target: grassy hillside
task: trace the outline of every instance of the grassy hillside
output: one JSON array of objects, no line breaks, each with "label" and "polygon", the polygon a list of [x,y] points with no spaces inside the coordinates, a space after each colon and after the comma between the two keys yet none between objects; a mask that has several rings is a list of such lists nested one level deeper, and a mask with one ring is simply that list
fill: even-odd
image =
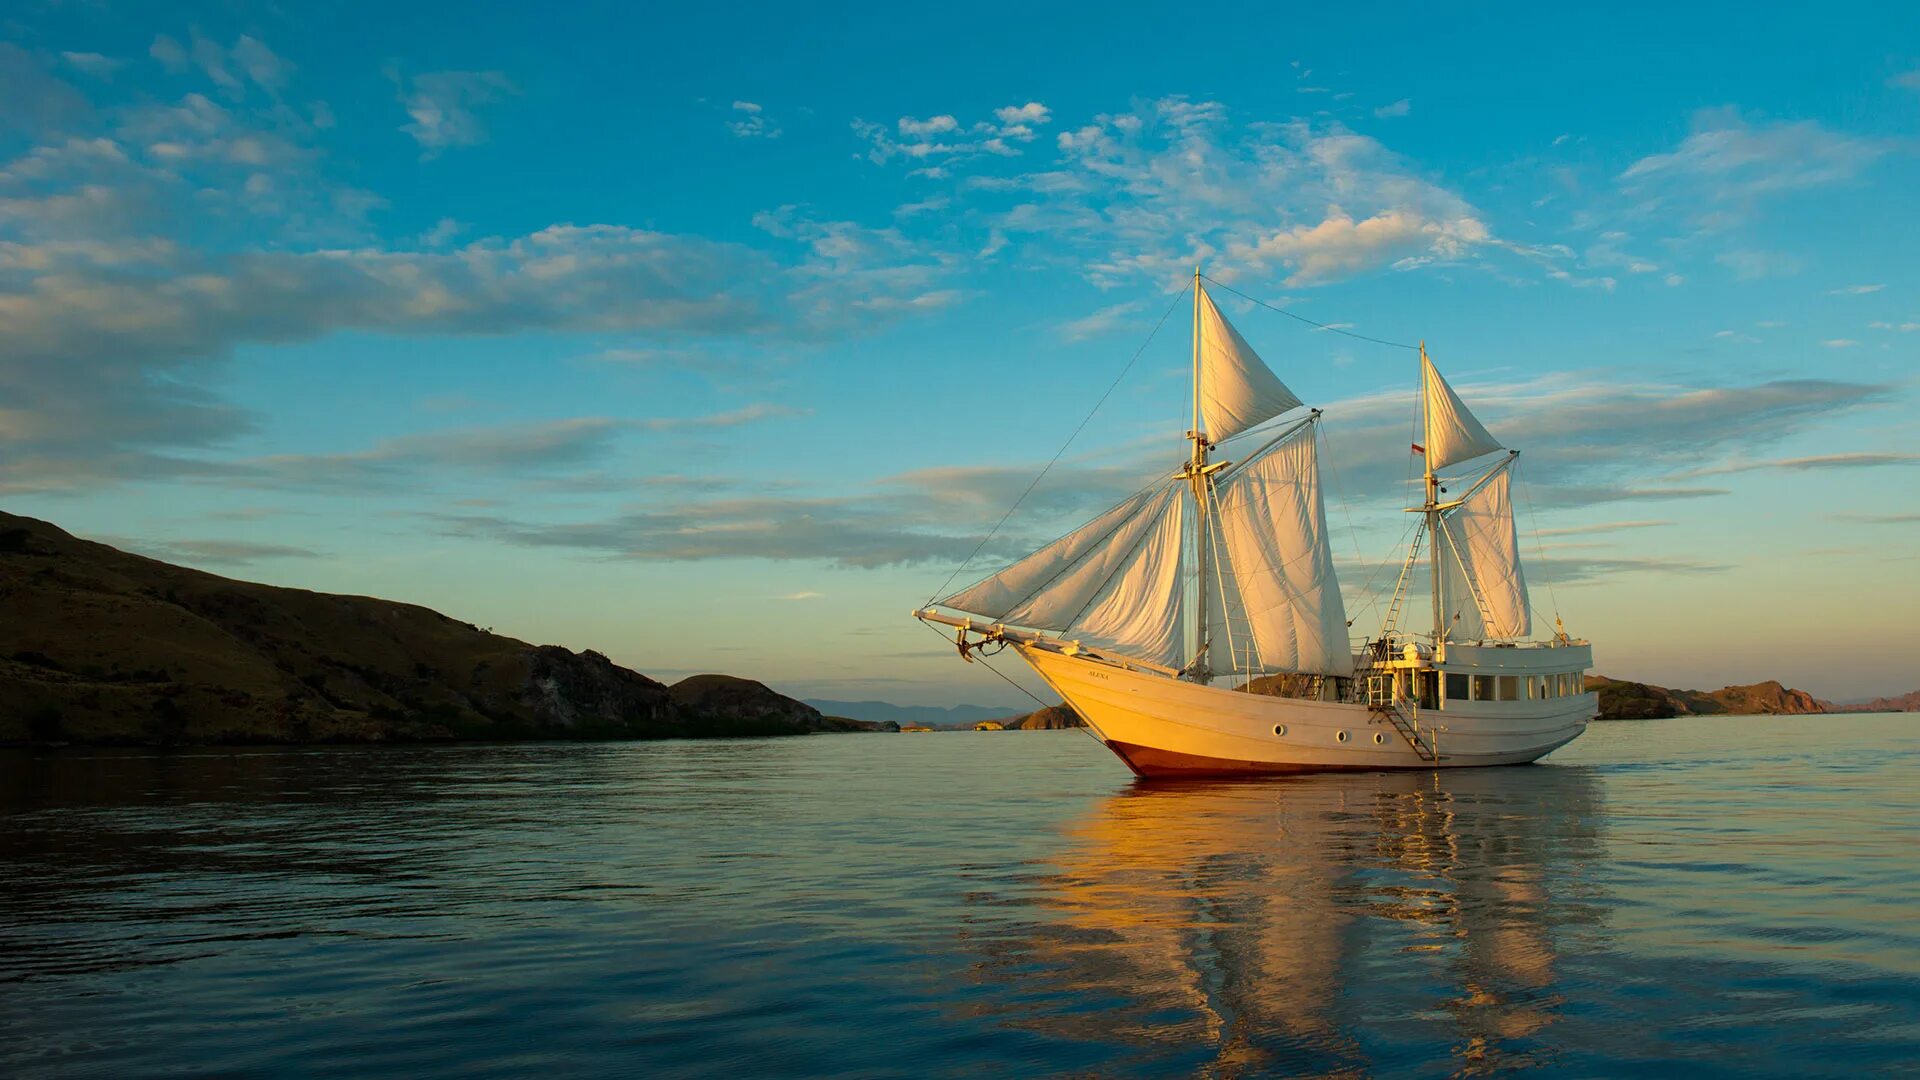
[{"label": "grassy hillside", "polygon": [[0,513],[0,742],[193,743],[548,738],[654,738],[847,730],[811,708],[750,681],[710,675],[683,691],[613,664],[601,654],[535,645],[491,633],[417,605],[247,583],[168,564],[73,537],[47,522]]}]

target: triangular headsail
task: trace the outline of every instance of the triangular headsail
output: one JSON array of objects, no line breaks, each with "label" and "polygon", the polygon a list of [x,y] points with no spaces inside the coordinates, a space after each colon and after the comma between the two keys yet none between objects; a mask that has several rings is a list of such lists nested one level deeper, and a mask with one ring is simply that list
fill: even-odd
[{"label": "triangular headsail", "polygon": [[1222,315],[1196,277],[1196,317],[1199,348],[1198,380],[1200,420],[1209,439],[1219,443],[1302,404],[1301,400],[1289,390]]},{"label": "triangular headsail", "polygon": [[1450,465],[1498,450],[1503,448],[1468,409],[1426,356],[1423,349],[1422,354],[1426,432],[1425,452],[1429,469],[1436,472]]},{"label": "triangular headsail", "polygon": [[1449,639],[1460,641],[1525,638],[1531,631],[1528,591],[1520,562],[1516,527],[1512,511],[1509,468],[1503,467],[1472,491],[1457,507],[1441,515],[1441,565]]}]

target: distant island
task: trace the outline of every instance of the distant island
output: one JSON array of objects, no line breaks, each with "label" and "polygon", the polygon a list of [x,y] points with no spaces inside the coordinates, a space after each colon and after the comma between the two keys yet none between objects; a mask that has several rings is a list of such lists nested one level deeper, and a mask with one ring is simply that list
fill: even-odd
[{"label": "distant island", "polygon": [[615,664],[600,653],[534,645],[492,633],[417,605],[248,583],[170,564],[79,539],[44,521],[0,512],[0,744],[71,743],[144,745],[706,737],[897,730],[897,724],[833,717],[749,679],[717,674],[692,676],[670,686]]},{"label": "distant island", "polygon": [[[992,706],[898,706],[883,702],[801,702],[750,679],[721,674],[694,675],[669,685],[615,664],[602,654],[520,642],[416,605],[243,582],[155,560],[74,537],[45,521],[0,512],[0,744],[281,744],[533,739],[645,739],[917,730],[1047,730],[1084,726],[1073,710],[1058,704],[1020,715]],[[1772,682],[1707,691],[1673,689],[1591,675],[1603,720],[1709,715],[1920,710],[1920,692],[1839,706]]]}]

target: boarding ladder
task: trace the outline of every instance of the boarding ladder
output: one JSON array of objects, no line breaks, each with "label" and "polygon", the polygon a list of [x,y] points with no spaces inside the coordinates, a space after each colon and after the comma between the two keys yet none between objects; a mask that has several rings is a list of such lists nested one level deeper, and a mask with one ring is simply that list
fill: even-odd
[{"label": "boarding ladder", "polygon": [[[1420,729],[1417,703],[1392,696],[1392,679],[1375,676],[1369,680],[1369,709],[1380,719],[1394,728],[1424,762],[1438,762],[1439,756],[1431,725],[1424,736]],[[1387,685],[1384,693],[1375,693],[1376,684],[1382,682]]]}]

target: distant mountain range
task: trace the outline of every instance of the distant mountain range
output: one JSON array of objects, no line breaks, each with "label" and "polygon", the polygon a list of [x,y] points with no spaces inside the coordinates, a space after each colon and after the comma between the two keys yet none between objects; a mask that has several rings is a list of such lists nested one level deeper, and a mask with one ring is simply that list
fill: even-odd
[{"label": "distant mountain range", "polygon": [[1920,711],[1920,689],[1906,694],[1893,697],[1876,698],[1864,701],[1840,704],[1821,702],[1827,712],[1913,712]]},{"label": "distant mountain range", "polygon": [[880,722],[890,721],[904,725],[920,725],[938,728],[947,727],[968,727],[984,720],[1001,720],[1022,715],[1019,709],[1002,706],[965,704],[952,706],[900,705],[877,700],[843,701],[824,699],[806,699],[805,703],[825,714],[858,720]]}]

